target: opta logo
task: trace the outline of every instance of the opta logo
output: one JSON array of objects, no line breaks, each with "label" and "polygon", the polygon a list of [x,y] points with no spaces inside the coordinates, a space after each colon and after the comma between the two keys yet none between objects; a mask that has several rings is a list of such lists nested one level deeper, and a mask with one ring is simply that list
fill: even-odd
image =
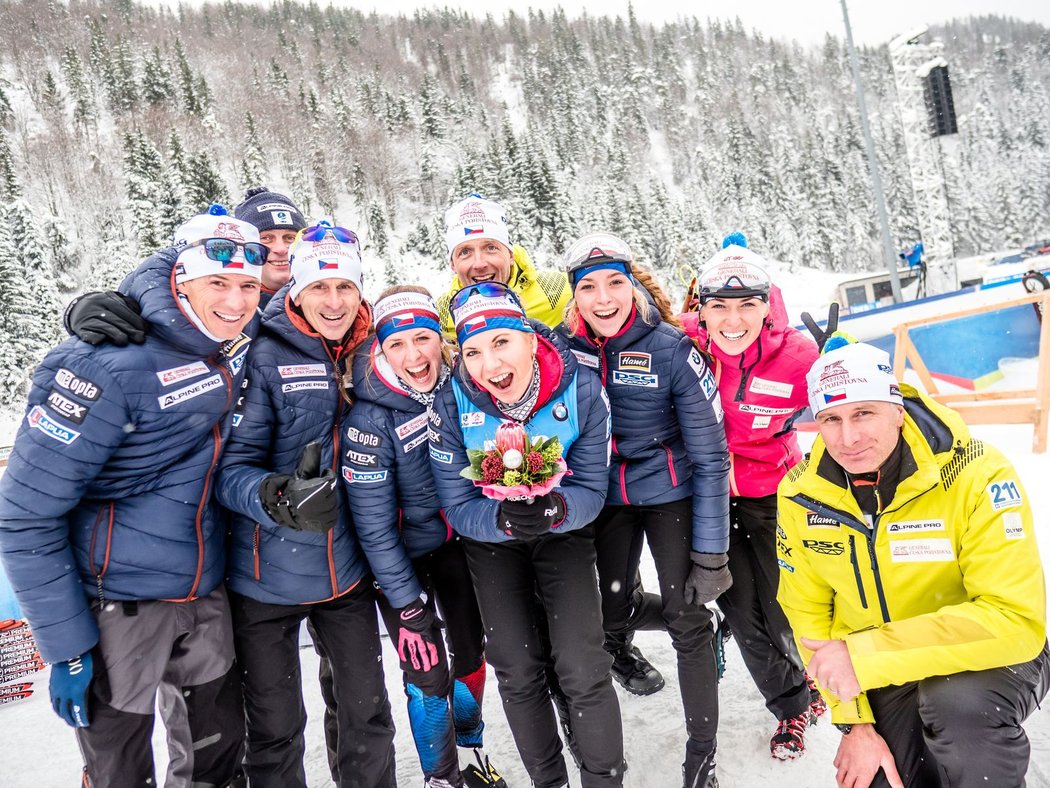
[{"label": "opta logo", "polygon": [[80,398],[93,401],[98,399],[102,392],[101,388],[89,380],[76,377],[70,370],[61,367],[57,372],[55,378],[56,383]]}]

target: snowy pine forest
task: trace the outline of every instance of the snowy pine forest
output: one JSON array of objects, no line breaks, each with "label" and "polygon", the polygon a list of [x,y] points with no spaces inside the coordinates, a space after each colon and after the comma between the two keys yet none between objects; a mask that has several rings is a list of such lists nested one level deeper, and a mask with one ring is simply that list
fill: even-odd
[{"label": "snowy pine forest", "polygon": [[[363,232],[373,288],[402,280],[406,260],[444,270],[441,212],[453,200],[473,190],[500,200],[509,208],[513,237],[547,265],[578,232],[604,227],[618,233],[670,281],[680,266],[703,261],[727,230],[745,229],[754,247],[787,263],[854,272],[879,265],[879,239],[844,41],[828,36],[822,47],[769,38],[731,22],[695,18],[657,27],[628,18],[582,17],[530,11],[480,19],[444,9],[394,17],[285,1],[265,7],[229,2],[170,11],[123,0],[5,0],[0,9],[0,326],[9,350],[0,362],[0,406],[19,402],[30,370],[60,334],[61,305],[75,292],[113,286],[144,256],[169,242],[174,226],[214,201],[235,205],[248,185],[264,183],[289,193],[312,218],[327,216]],[[970,254],[1029,242],[1050,229],[1050,29],[1001,17],[980,17],[931,28],[949,63],[960,132],[945,145],[944,172],[958,254]],[[884,47],[860,49],[861,66],[895,243],[900,247],[919,239],[888,51]]]}]

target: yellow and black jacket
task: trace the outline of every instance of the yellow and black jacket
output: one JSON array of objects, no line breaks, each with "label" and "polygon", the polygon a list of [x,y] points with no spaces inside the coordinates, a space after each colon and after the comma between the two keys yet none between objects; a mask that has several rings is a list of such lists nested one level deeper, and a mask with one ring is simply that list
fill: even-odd
[{"label": "yellow and black jacket", "polygon": [[[797,638],[845,639],[860,686],[865,690],[911,682],[931,676],[986,669],[1025,662],[1038,655],[1046,639],[1046,601],[1044,579],[1029,502],[1015,469],[998,450],[972,437],[958,414],[904,385],[905,410],[901,480],[893,498],[868,527],[840,466],[832,460],[819,436],[809,459],[796,466],[779,484],[777,545],[780,570],[779,600]],[[873,715],[865,694],[846,704],[821,688],[831,707],[834,723],[873,722]],[[812,653],[798,645],[807,664]]]},{"label": "yellow and black jacket", "polygon": [[[536,269],[528,253],[523,247],[516,245],[512,248],[514,260],[508,285],[518,296],[528,317],[542,322],[552,328],[557,327],[563,320],[565,308],[572,296],[572,291],[565,273],[561,271],[540,271]],[[458,277],[454,277],[448,290],[437,298],[437,304],[443,335],[452,342],[456,341],[455,329],[450,312],[450,300],[462,287]]]}]

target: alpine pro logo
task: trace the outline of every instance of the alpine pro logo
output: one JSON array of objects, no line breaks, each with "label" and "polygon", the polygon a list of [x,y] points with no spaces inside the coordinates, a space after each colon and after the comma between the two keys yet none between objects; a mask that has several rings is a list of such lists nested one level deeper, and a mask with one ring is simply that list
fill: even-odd
[{"label": "alpine pro logo", "polygon": [[844,553],[844,546],[842,542],[834,542],[819,540],[803,540],[802,544],[804,548],[815,552],[822,555],[836,556]]},{"label": "alpine pro logo", "polygon": [[211,390],[224,387],[221,375],[216,374],[204,380],[194,384],[158,397],[158,402],[162,410],[197,397]]}]

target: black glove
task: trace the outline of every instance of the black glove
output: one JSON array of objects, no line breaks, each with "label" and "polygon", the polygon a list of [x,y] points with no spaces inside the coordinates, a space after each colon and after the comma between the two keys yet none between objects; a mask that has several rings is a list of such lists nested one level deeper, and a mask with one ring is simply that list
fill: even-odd
[{"label": "black glove", "polygon": [[829,308],[827,322],[825,329],[821,329],[811,315],[807,312],[802,312],[801,317],[802,321],[813,337],[817,345],[819,350],[823,351],[827,339],[837,330],[839,309],[839,304],[836,302],[832,302]]},{"label": "black glove", "polygon": [[63,320],[67,332],[92,345],[98,345],[108,342],[121,347],[126,346],[130,342],[140,344],[144,342],[148,325],[141,317],[141,308],[137,301],[116,291],[86,293],[70,302],[65,312]]},{"label": "black glove", "polygon": [[413,670],[426,672],[438,665],[440,630],[443,623],[421,599],[417,599],[399,611],[398,652],[403,670]]},{"label": "black glove", "polygon": [[536,498],[530,503],[526,500],[516,501],[507,499],[500,503],[499,517],[502,528],[518,539],[529,540],[549,532],[552,527],[562,522],[565,516],[565,503],[563,497],[555,493],[549,493]]},{"label": "black glove", "polygon": [[684,597],[687,604],[703,605],[716,599],[732,586],[733,580],[728,568],[728,557],[726,553],[714,554],[690,551],[690,557],[693,562],[693,567],[685,583]]},{"label": "black glove", "polygon": [[260,498],[267,512],[277,523],[297,530],[321,533],[326,533],[336,526],[338,519],[338,499],[336,485],[337,479],[330,467],[320,471],[321,446],[316,442],[311,442],[304,450],[294,476],[274,474],[263,479],[259,491]]}]

